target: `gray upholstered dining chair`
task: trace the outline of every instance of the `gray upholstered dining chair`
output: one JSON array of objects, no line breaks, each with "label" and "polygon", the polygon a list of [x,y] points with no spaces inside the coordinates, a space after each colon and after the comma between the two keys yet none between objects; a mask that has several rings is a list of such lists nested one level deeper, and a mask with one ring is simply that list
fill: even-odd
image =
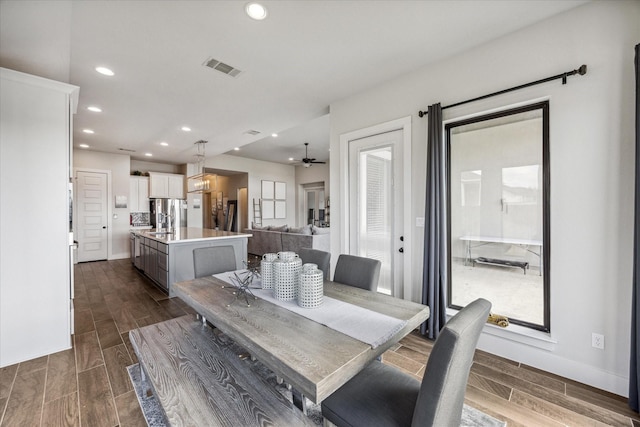
[{"label": "gray upholstered dining chair", "polygon": [[298,250],[298,254],[303,263],[312,263],[317,265],[319,270],[323,271],[325,280],[329,280],[330,264],[330,253],[328,252],[310,248],[301,248]]},{"label": "gray upholstered dining chair", "polygon": [[211,246],[213,247],[197,248],[193,250],[194,274],[195,278],[203,277],[228,271],[237,270],[235,252],[233,246]]},{"label": "gray upholstered dining chair", "polygon": [[369,258],[351,255],[341,254],[337,261],[333,281],[352,286],[373,291],[377,291],[381,265],[380,261]]},{"label": "gray upholstered dining chair", "polygon": [[325,420],[325,426],[416,426],[424,427],[431,426],[456,427],[460,425],[466,387],[476,345],[491,308],[491,303],[484,299],[476,299],[448,321],[436,340],[428,360],[422,383],[397,369],[379,362],[373,362],[343,386],[322,402],[322,413]]}]

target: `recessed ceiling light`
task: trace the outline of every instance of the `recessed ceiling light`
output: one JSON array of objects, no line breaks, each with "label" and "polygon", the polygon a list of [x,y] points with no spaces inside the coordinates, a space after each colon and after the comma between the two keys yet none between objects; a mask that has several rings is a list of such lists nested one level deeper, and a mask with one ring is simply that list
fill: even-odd
[{"label": "recessed ceiling light", "polygon": [[89,129],[83,129],[83,132],[89,134],[94,134],[95,132],[93,130]]},{"label": "recessed ceiling light", "polygon": [[102,109],[96,106],[90,106],[86,108],[88,109],[87,110],[94,112],[102,112]]},{"label": "recessed ceiling light", "polygon": [[276,133],[272,133],[271,136],[275,138],[276,137],[278,137],[278,134]]},{"label": "recessed ceiling light", "polygon": [[184,126],[180,129],[186,132],[190,132],[191,130],[191,128],[186,126]]},{"label": "recessed ceiling light", "polygon": [[82,148],[89,148],[89,145],[85,144],[79,144],[79,147]]},{"label": "recessed ceiling light", "polygon": [[241,149],[239,147],[235,147],[234,150],[234,151],[238,151]]},{"label": "recessed ceiling light", "polygon": [[292,161],[295,159],[291,157],[287,160]]},{"label": "recessed ceiling light", "polygon": [[262,5],[258,3],[252,3],[247,4],[245,8],[246,12],[251,19],[258,20],[264,20],[267,16],[267,9]]},{"label": "recessed ceiling light", "polygon": [[108,76],[114,76],[114,72],[110,69],[102,66],[99,66],[94,69],[101,74]]},{"label": "recessed ceiling light", "polygon": [[160,142],[160,145],[163,146],[167,146],[170,145],[166,142]]},{"label": "recessed ceiling light", "polygon": [[152,153],[145,153],[145,156],[150,157],[154,156],[153,155]]}]

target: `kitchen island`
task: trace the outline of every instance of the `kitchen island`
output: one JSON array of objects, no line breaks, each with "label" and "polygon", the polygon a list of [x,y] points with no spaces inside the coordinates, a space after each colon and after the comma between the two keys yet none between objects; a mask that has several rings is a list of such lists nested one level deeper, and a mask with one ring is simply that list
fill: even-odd
[{"label": "kitchen island", "polygon": [[211,229],[183,227],[172,231],[156,230],[131,230],[131,260],[135,267],[142,272],[171,297],[173,297],[172,283],[194,279],[193,254],[193,249],[216,246],[233,246],[236,257],[236,265],[238,269],[243,268],[243,263],[247,258],[247,241],[251,234],[215,230]]}]

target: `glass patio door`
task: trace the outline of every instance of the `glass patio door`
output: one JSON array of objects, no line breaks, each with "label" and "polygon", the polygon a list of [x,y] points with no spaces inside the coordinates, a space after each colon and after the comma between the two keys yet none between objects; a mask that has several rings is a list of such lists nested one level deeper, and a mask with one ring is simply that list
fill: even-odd
[{"label": "glass patio door", "polygon": [[402,131],[400,130],[351,141],[349,147],[350,173],[350,254],[376,259],[382,262],[378,292],[394,295],[396,285],[402,283],[402,266],[403,240],[401,236],[403,228],[402,219],[403,202],[402,197],[401,151]]}]

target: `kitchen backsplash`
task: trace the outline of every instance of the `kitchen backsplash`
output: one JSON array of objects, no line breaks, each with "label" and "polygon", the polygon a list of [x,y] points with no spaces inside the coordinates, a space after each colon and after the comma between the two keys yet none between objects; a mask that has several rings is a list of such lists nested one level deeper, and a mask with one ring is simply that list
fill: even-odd
[{"label": "kitchen backsplash", "polygon": [[130,215],[130,225],[135,226],[146,226],[150,225],[150,213],[148,212],[131,212]]}]

